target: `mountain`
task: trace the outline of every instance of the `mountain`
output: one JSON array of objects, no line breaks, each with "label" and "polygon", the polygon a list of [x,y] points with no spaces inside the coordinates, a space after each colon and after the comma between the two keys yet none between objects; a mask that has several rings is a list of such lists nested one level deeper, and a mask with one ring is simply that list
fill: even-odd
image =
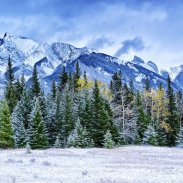
[{"label": "mountain", "polygon": [[162,76],[166,77],[168,74],[169,74],[172,80],[175,84],[181,88],[182,91],[183,89],[183,65],[179,65],[181,66],[172,67],[167,70],[168,71],[162,70],[161,72]]},{"label": "mountain", "polygon": [[[76,62],[78,61],[82,71],[86,70],[88,77],[93,80],[97,79],[102,81],[107,84],[110,82],[112,74],[118,70],[121,70],[123,75],[123,81],[129,83],[131,79],[134,83],[136,89],[142,89],[145,78],[149,76],[151,83],[152,87],[157,88],[160,82],[164,85],[166,85],[166,79],[162,72],[160,74],[157,65],[151,61],[149,61],[146,63],[139,57],[135,56],[133,60],[128,62],[124,62],[119,59],[106,54],[100,53],[93,49],[83,48],[77,48],[69,44],[57,42],[51,43],[39,43],[33,40],[23,37],[14,36],[7,33],[5,33],[4,37],[0,41],[0,89],[1,95],[5,82],[5,76],[8,59],[9,55],[13,63],[13,67],[15,78],[20,78],[23,73],[27,82],[29,81],[32,74],[33,66],[36,64],[41,84],[45,91],[47,92],[52,81],[53,80],[58,81],[58,78],[63,66],[65,66],[68,72],[73,72],[75,67]],[[174,82],[173,85],[175,89],[179,89],[179,85]],[[182,88],[183,86],[183,79],[182,81]]]}]

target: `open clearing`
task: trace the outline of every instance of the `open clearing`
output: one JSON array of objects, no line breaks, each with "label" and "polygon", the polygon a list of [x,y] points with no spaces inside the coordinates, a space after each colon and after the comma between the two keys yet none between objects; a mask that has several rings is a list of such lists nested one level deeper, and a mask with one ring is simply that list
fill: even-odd
[{"label": "open clearing", "polygon": [[152,147],[134,146],[122,146],[124,147],[116,148],[111,150],[103,149],[57,149],[35,150],[30,154],[26,154],[26,149],[14,150],[0,150],[0,183],[183,183],[183,149],[173,148]]}]

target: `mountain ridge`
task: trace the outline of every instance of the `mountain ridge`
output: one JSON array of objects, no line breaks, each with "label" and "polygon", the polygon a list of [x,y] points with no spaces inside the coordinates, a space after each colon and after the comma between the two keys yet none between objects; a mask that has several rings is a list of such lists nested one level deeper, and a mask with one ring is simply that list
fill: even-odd
[{"label": "mountain ridge", "polygon": [[[169,72],[168,71],[160,72],[157,66],[154,62],[150,61],[146,62],[139,57],[135,56],[133,60],[125,62],[117,58],[97,51],[86,47],[81,48],[77,48],[69,44],[65,43],[56,42],[50,43],[46,42],[39,43],[31,39],[20,36],[13,36],[9,33],[5,33],[3,38],[0,39],[0,88],[1,92],[5,84],[5,75],[8,58],[10,56],[13,63],[13,67],[15,78],[20,78],[23,73],[27,82],[32,74],[33,66],[36,65],[41,84],[45,91],[49,90],[48,88],[53,80],[58,81],[58,77],[61,70],[64,65],[68,72],[74,72],[75,64],[78,60],[82,71],[86,70],[88,78],[94,80],[100,80],[105,83],[109,83],[111,78],[112,74],[118,70],[121,70],[123,74],[123,81],[128,83],[133,79],[135,88],[142,89],[146,77],[149,77],[151,84],[153,88],[157,88],[160,82],[164,85],[166,85],[166,79],[165,75]],[[183,89],[183,66],[182,66],[179,73],[177,72],[175,77],[173,81],[173,85],[176,90]]]}]

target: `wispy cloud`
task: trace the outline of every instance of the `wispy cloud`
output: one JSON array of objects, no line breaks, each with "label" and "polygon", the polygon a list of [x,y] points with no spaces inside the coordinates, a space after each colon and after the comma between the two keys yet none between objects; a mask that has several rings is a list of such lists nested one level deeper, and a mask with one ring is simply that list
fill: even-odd
[{"label": "wispy cloud", "polygon": [[99,49],[104,48],[108,46],[111,46],[114,42],[110,40],[111,39],[104,36],[101,37],[99,37],[95,39],[92,39],[88,44],[89,47]]},{"label": "wispy cloud", "polygon": [[[112,0],[59,0],[18,0],[1,0],[0,13],[0,34],[3,35],[5,31],[16,35],[20,35],[30,37],[39,41],[58,41],[71,43],[78,47],[88,46],[96,48],[108,54],[119,56],[121,56],[125,53],[132,54],[138,54],[146,59],[155,60],[161,65],[165,65],[167,62],[172,63],[172,59],[174,55],[179,55],[181,61],[182,61],[183,55],[181,48],[183,47],[183,38],[182,36],[183,22],[181,18],[183,15],[183,2],[180,0],[173,1],[169,0],[161,0],[157,1],[153,0]],[[143,40],[142,42],[141,37],[135,37],[138,35],[142,36]],[[160,50],[165,54],[159,54]]]},{"label": "wispy cloud", "polygon": [[126,54],[128,53],[131,48],[133,51],[140,51],[145,48],[143,41],[141,37],[135,37],[134,39],[130,39],[123,41],[121,48],[119,48],[115,54],[116,57],[121,57],[121,55]]}]

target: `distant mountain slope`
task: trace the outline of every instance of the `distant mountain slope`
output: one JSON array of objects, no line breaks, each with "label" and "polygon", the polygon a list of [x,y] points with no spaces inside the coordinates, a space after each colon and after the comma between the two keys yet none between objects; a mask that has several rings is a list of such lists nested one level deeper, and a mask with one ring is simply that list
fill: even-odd
[{"label": "distant mountain slope", "polygon": [[[132,80],[136,88],[141,90],[146,77],[150,78],[152,87],[157,88],[160,82],[164,85],[166,84],[166,71],[159,73],[159,69],[154,62],[150,61],[146,63],[140,58],[136,56],[134,58],[131,62],[123,62],[119,59],[105,54],[99,53],[95,50],[86,48],[77,48],[69,44],[62,43],[58,42],[52,43],[39,43],[28,38],[22,37],[13,36],[7,33],[6,32],[4,36],[0,41],[0,90],[1,96],[5,81],[5,75],[9,54],[13,62],[14,70],[14,74],[16,78],[20,78],[23,73],[27,81],[29,80],[32,74],[32,70],[34,65],[36,64],[40,80],[43,88],[47,91],[53,79],[54,80],[58,81],[58,77],[60,73],[63,66],[65,66],[68,72],[73,72],[75,67],[75,63],[78,61],[82,71],[86,70],[87,74],[90,79],[95,79],[103,81],[105,83],[109,83],[111,78],[112,74],[118,70],[121,70],[123,75],[123,80],[128,83]],[[183,88],[183,74],[181,69],[179,74],[175,77],[173,85],[175,89]]]}]

